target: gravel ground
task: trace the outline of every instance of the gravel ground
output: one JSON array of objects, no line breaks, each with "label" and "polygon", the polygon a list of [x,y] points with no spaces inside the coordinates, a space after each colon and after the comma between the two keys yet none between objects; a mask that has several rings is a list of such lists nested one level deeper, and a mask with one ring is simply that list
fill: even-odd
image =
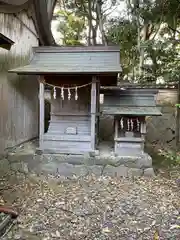
[{"label": "gravel ground", "polygon": [[80,178],[67,179],[30,175],[26,175],[18,174],[10,174],[7,183],[5,190],[1,190],[1,202],[14,205],[19,211],[20,215],[15,226],[2,240],[12,239],[31,240],[46,240],[50,239],[75,240],[81,239],[96,240],[114,239],[127,240],[131,240],[140,239],[144,240],[173,239],[180,240],[180,188],[175,180],[169,180],[161,176],[151,179],[141,178],[131,179],[121,179],[106,177],[96,177],[92,175]]}]

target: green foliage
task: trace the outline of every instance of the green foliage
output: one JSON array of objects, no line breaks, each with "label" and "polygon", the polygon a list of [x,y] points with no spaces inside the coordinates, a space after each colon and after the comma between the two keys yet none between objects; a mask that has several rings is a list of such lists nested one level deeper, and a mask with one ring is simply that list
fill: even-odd
[{"label": "green foliage", "polygon": [[66,10],[60,10],[58,13],[60,21],[58,28],[58,30],[62,35],[63,46],[64,45],[82,45],[83,33],[85,22],[84,18],[82,17],[80,17]]},{"label": "green foliage", "polygon": [[[75,0],[77,1],[69,0],[59,0],[59,5],[64,14],[65,13],[71,14],[73,16],[80,19],[84,23],[79,26],[79,22],[78,25],[78,30],[77,28],[77,24],[75,27],[71,24],[69,24],[69,20],[67,17],[65,20],[66,26],[65,30],[69,32],[71,28],[71,34],[65,37],[67,39],[71,39],[75,37],[72,37],[72,32],[81,33],[79,32],[84,33],[82,37],[88,45],[96,45],[98,44],[97,39],[101,38],[103,43],[105,44],[106,42],[106,37],[104,33],[104,25],[106,22],[107,18],[110,13],[112,13],[112,10],[116,8],[121,0],[97,0],[99,1],[93,0]],[[60,24],[59,31],[64,35],[65,33],[63,24],[62,23],[61,18],[60,20]],[[75,38],[76,40],[77,35],[77,33]]]},{"label": "green foliage", "polygon": [[[147,82],[155,82],[160,79],[164,82],[179,81],[180,77],[180,12],[180,1],[176,0],[141,0],[110,0],[112,1],[102,0],[98,1],[101,14],[98,14],[97,9],[97,1],[93,0],[63,0],[61,2],[61,11],[59,11],[59,25],[58,29],[62,35],[63,45],[79,45],[88,40],[88,44],[97,44],[98,30],[100,30],[100,22],[104,24],[104,29],[101,28],[101,33],[105,31],[105,38],[109,44],[116,44],[120,46],[121,62],[123,69],[123,78],[127,78],[132,81]],[[125,3],[126,7],[126,14],[122,14],[120,13],[118,17],[107,18],[109,13],[120,1]],[[110,6],[108,10],[107,6]]]},{"label": "green foliage", "polygon": [[150,74],[152,79],[156,80],[158,77],[162,77],[166,82],[169,81],[178,81],[180,78],[180,62],[178,58],[179,58],[179,51],[177,47],[178,43],[173,45],[172,41],[166,40],[167,41],[157,40],[148,40],[144,43],[145,49],[146,59],[150,59],[152,62],[151,66],[150,64],[146,66],[145,70],[144,68],[146,76],[149,72]]},{"label": "green foliage", "polygon": [[[108,37],[109,42],[115,43],[120,45],[121,53],[121,60],[124,71],[124,78],[128,77],[129,79],[144,82],[156,82],[157,79],[161,79],[165,82],[176,81],[180,80],[180,47],[179,43],[180,31],[180,16],[179,12],[180,6],[180,2],[172,0],[168,1],[162,0],[163,1],[153,0],[143,0],[140,4],[136,4],[141,1],[134,1],[124,0],[124,2],[127,2],[128,10],[127,8],[128,17],[116,18],[109,21],[108,28],[106,32]],[[139,66],[140,56],[143,57],[143,64],[141,67],[143,74],[139,76],[138,70]],[[140,41],[138,38],[138,28],[140,28]],[[139,18],[139,24],[137,21]]]},{"label": "green foliage", "polygon": [[175,167],[180,167],[180,152],[173,151],[169,150],[160,150],[159,153],[159,155],[163,157],[164,159],[163,163],[165,166],[169,166],[170,168]]},{"label": "green foliage", "polygon": [[175,105],[175,107],[180,108],[180,103],[179,103]]},{"label": "green foliage", "polygon": [[120,46],[121,59],[121,63],[123,67],[123,71],[124,75],[128,74],[138,62],[138,57],[136,45],[137,34],[137,30],[136,25],[134,25],[131,21],[122,19],[112,19],[107,26],[106,34],[107,36],[108,42],[115,44]]}]

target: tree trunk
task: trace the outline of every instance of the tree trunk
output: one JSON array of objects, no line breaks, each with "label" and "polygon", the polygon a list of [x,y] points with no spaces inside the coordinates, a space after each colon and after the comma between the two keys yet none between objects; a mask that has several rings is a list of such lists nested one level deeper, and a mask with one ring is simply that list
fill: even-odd
[{"label": "tree trunk", "polygon": [[[177,107],[176,122],[176,151],[180,150],[179,149],[179,145],[180,131],[180,108],[178,107]],[[178,99],[178,105],[180,102],[180,79],[178,82],[178,97],[177,101]]]},{"label": "tree trunk", "polygon": [[99,21],[99,27],[102,37],[102,41],[103,45],[107,45],[106,37],[105,34],[103,20],[102,11],[101,7],[102,9],[102,4],[98,1],[100,0],[97,0],[97,6],[96,4],[97,14],[97,18]]},{"label": "tree trunk", "polygon": [[88,27],[89,25],[88,34],[88,46],[92,45],[92,32],[93,28],[92,21],[92,4],[91,0],[89,0],[88,3],[88,16],[89,14],[88,19]]},{"label": "tree trunk", "polygon": [[96,23],[96,25],[92,27],[92,43],[93,45],[97,45],[97,39],[96,41],[97,35],[98,23]]},{"label": "tree trunk", "polygon": [[[148,24],[146,23],[144,23],[144,25],[141,31],[140,30],[140,24],[139,23],[139,27],[138,35],[140,35],[139,38],[140,36],[139,43],[139,52],[140,56],[139,63],[139,76],[143,76],[143,71],[144,73],[143,69],[144,63],[144,47],[141,46],[141,42],[143,43],[147,40],[149,39],[147,39],[148,33]],[[139,34],[139,30],[140,32]]]}]

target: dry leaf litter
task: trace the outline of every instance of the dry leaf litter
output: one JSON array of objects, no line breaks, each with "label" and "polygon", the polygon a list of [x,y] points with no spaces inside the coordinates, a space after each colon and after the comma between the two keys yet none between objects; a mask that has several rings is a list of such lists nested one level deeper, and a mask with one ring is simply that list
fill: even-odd
[{"label": "dry leaf litter", "polygon": [[[171,174],[171,179],[167,179],[163,174],[151,179],[147,178],[137,178],[129,179],[105,177],[105,176],[98,177],[94,175],[90,175],[82,177],[75,177],[68,179],[61,176],[45,176],[11,170],[7,172],[3,172],[4,167],[1,167],[0,172],[0,204],[11,205],[18,209],[20,214],[15,225],[2,240],[52,240],[56,239],[65,240],[104,240],[108,239],[129,240],[180,240],[180,173],[175,170],[175,174]],[[26,144],[30,150],[36,147],[33,142]],[[14,152],[24,149],[28,148],[23,145]],[[0,221],[5,217],[2,213]]]},{"label": "dry leaf litter", "polygon": [[115,239],[128,240],[140,239],[145,240],[149,240],[160,239],[165,240],[171,239],[180,240],[180,189],[175,180],[169,180],[160,176],[150,179],[142,178],[126,179],[122,179],[106,177],[98,177],[91,175],[79,178],[68,179],[58,178],[51,176],[39,176],[32,174],[24,174],[16,172],[11,172],[1,179],[4,188],[1,189],[1,203],[10,204],[17,208],[20,214],[15,225],[7,235],[2,240],[12,239],[17,240],[47,240],[51,239],[74,240],[82,239],[95,240]]}]

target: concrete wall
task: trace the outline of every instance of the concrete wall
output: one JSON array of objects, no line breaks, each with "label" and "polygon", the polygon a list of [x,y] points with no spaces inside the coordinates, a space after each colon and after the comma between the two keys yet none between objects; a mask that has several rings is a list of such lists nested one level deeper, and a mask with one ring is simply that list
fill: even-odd
[{"label": "concrete wall", "polygon": [[33,46],[38,46],[38,40],[35,28],[32,19],[28,17],[27,12],[22,12],[16,17],[12,14],[0,14],[0,32],[15,42],[10,51],[0,49],[0,154],[3,153],[4,149],[15,145],[32,138],[38,135],[38,83],[36,77],[20,77],[17,75],[8,73],[8,70],[28,63],[32,54],[31,50]]},{"label": "concrete wall", "polygon": [[[156,116],[147,118],[147,130],[146,143],[151,145],[155,145],[159,147],[162,146],[166,148],[174,148],[175,146],[175,141],[174,136],[175,138],[176,118],[176,110],[175,105],[177,102],[177,90],[175,89],[160,89],[156,97],[156,102],[158,106],[163,114],[162,116]],[[100,126],[100,139],[103,140],[108,141],[112,141],[113,139],[113,122],[112,117],[108,116],[104,117],[101,117]]]}]

